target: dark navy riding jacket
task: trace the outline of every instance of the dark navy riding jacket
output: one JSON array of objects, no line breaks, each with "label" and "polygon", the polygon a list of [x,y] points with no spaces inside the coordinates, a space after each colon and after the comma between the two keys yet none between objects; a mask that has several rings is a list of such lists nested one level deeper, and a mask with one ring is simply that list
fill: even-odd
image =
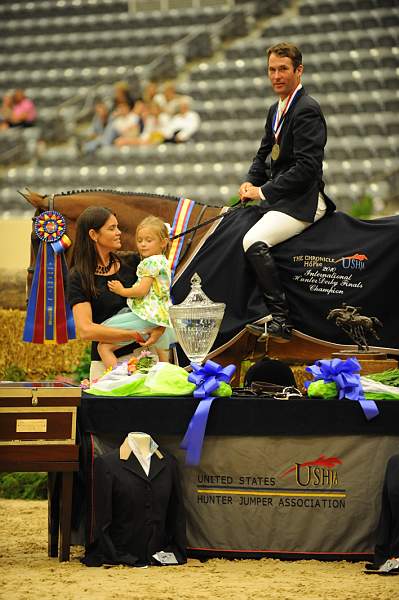
[{"label": "dark navy riding jacket", "polygon": [[302,221],[313,222],[318,202],[319,193],[321,192],[326,202],[328,212],[335,210],[335,204],[324,194],[323,167],[324,149],[327,139],[327,126],[319,104],[301,88],[285,116],[278,140],[280,151],[278,158],[270,161],[270,172],[268,168],[269,156],[275,141],[272,125],[278,105],[278,101],[270,107],[265,126],[265,132],[258,150],[247,175],[247,180],[261,188],[266,200],[261,203],[262,207],[282,212]]}]

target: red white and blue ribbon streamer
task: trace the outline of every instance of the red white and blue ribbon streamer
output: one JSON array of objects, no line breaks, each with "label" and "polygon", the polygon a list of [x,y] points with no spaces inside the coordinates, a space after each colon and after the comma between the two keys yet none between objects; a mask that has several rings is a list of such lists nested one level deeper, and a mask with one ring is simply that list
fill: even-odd
[{"label": "red white and blue ribbon streamer", "polygon": [[192,371],[187,379],[197,386],[193,393],[194,397],[200,400],[196,410],[190,421],[187,430],[179,447],[186,450],[186,464],[192,466],[199,465],[201,456],[204,437],[209,413],[212,403],[215,398],[210,394],[214,391],[217,390],[221,382],[229,383],[234,375],[236,369],[236,365],[229,365],[223,368],[215,362],[207,360],[202,368],[199,364],[191,363]]},{"label": "red white and blue ribbon streamer", "polygon": [[281,115],[279,116],[278,105],[273,119],[272,126],[275,138],[276,143],[278,143],[278,138],[282,128],[284,121],[286,115],[291,106],[296,102],[298,93],[302,88],[302,84],[299,84],[288,98],[287,98],[284,109],[282,111]]},{"label": "red white and blue ribbon streamer", "polygon": [[[191,200],[183,198],[180,198],[175,214],[170,233],[170,238],[182,233],[187,229],[190,217],[195,204],[195,202]],[[168,259],[171,271],[171,275],[172,281],[176,270],[183,245],[185,236],[181,235],[173,240],[169,252]]]},{"label": "red white and blue ribbon streamer", "polygon": [[54,343],[61,344],[76,338],[75,326],[71,309],[65,298],[64,285],[67,274],[67,267],[64,252],[72,244],[66,234],[66,223],[64,217],[56,211],[46,211],[37,216],[35,222],[35,232],[40,240],[40,244],[36,261],[31,291],[29,298],[23,337],[23,341],[35,343]]},{"label": "red white and blue ribbon streamer", "polygon": [[[338,399],[348,399],[358,401],[361,406],[367,420],[370,420],[378,415],[379,411],[375,402],[371,400],[366,400],[364,394],[360,379],[359,371],[361,370],[361,366],[358,360],[353,357],[342,360],[337,358],[329,360],[318,360],[311,366],[307,366],[305,370],[313,375],[314,381],[318,380],[322,380],[326,383],[335,382],[338,392]],[[309,386],[311,382],[305,381],[305,387]]]}]

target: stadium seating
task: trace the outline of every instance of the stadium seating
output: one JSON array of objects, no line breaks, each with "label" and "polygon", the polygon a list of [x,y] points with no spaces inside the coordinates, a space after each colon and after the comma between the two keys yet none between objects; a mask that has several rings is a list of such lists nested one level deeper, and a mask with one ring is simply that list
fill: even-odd
[{"label": "stadium seating", "polygon": [[[130,13],[127,0],[81,0],[71,3],[46,0],[16,1],[0,4],[3,33],[0,42],[0,94],[16,87],[23,87],[39,108],[40,122],[30,133],[18,132],[0,137],[0,159],[2,167],[0,186],[0,206],[6,211],[24,208],[14,190],[27,185],[39,191],[53,192],[76,188],[103,187],[183,195],[211,204],[222,205],[236,194],[261,137],[267,108],[275,100],[266,76],[265,50],[272,44],[289,38],[303,50],[305,68],[303,81],[307,90],[320,102],[327,120],[329,135],[325,159],[325,177],[328,192],[341,209],[347,209],[365,193],[385,194],[394,192],[383,183],[399,166],[399,42],[399,10],[396,0],[301,0],[297,2],[262,0],[221,1],[213,7]],[[110,95],[114,81],[124,79],[144,82],[153,75],[162,80],[172,75],[177,78],[179,92],[191,96],[203,122],[194,140],[182,145],[165,145],[149,147],[104,147],[94,154],[81,158],[72,139],[89,97]]]}]

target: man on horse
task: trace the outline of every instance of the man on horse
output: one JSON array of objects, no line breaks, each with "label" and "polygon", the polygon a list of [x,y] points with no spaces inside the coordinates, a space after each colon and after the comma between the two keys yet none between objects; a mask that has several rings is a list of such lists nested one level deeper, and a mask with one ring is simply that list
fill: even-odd
[{"label": "man on horse", "polygon": [[[272,317],[267,326],[267,335],[290,340],[292,327],[285,293],[281,286],[279,275],[270,250],[274,246],[302,232],[312,224],[335,209],[334,203],[325,195],[322,168],[324,149],[327,139],[327,126],[319,104],[306,93],[301,83],[303,68],[301,51],[291,43],[281,43],[268,48],[268,76],[279,101],[272,105],[267,116],[264,135],[257,153],[250,167],[246,180],[240,187],[239,193],[241,201],[260,200],[265,213],[243,238],[243,245],[246,256],[254,271]],[[248,330],[264,340],[266,333],[264,321],[262,325],[259,321],[247,325]]]}]

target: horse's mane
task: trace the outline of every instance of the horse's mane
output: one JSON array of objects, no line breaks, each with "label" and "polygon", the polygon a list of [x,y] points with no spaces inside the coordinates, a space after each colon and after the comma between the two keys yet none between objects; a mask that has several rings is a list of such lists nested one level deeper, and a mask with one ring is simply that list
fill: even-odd
[{"label": "horse's mane", "polygon": [[[127,196],[131,195],[140,196],[149,196],[158,198],[163,199],[171,200],[177,203],[180,199],[180,197],[163,194],[150,193],[146,192],[138,192],[124,191],[95,188],[97,189],[76,190],[72,190],[64,191],[55,195],[60,196],[66,196],[78,194],[93,193],[99,192],[100,193],[105,193],[115,195],[123,195]],[[200,201],[196,200],[196,204],[205,205],[205,203]]]}]

